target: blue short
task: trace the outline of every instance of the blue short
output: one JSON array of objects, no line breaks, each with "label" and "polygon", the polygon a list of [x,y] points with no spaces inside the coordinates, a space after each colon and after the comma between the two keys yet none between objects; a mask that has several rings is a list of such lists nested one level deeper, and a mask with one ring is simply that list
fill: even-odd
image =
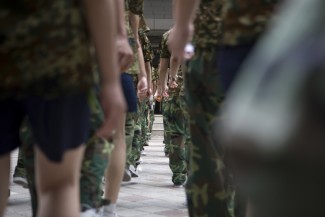
[{"label": "blue short", "polygon": [[127,112],[136,112],[137,110],[137,98],[136,94],[132,75],[126,73],[122,73],[121,76],[121,78],[122,86],[126,102],[127,102],[128,109]]},{"label": "blue short", "polygon": [[88,105],[87,94],[82,93],[75,95],[59,97],[55,99],[47,100],[41,97],[35,96],[30,96],[20,100],[14,99],[10,99],[0,100],[0,155],[5,154],[17,148],[21,144],[19,134],[23,119],[27,117],[31,126],[36,143],[39,148],[46,156],[50,161],[59,162],[62,160],[64,152],[67,150],[76,148],[85,143],[88,137],[90,125],[90,110]]},{"label": "blue short", "polygon": [[218,60],[219,69],[220,75],[221,85],[224,93],[228,92],[233,82],[236,78],[238,73],[239,72],[242,65],[248,56],[252,49],[255,43],[251,43],[249,44],[233,46],[224,46],[220,48]]}]

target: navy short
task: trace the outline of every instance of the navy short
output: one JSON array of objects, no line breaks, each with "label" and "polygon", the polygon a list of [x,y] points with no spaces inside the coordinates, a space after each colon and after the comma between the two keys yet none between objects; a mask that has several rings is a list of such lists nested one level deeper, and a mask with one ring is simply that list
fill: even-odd
[{"label": "navy short", "polygon": [[132,75],[126,73],[122,73],[121,76],[121,78],[122,86],[126,102],[127,102],[128,109],[127,112],[136,112],[137,110],[137,98],[136,94]]},{"label": "navy short", "polygon": [[19,134],[21,125],[24,118],[28,118],[32,129],[36,144],[49,160],[56,162],[60,162],[62,160],[64,152],[67,150],[77,148],[87,140],[90,126],[90,111],[86,94],[76,94],[78,95],[65,96],[50,100],[35,96],[31,96],[20,100],[10,99],[0,100],[0,155],[5,154],[17,148],[21,144]]},{"label": "navy short", "polygon": [[249,44],[234,46],[224,46],[220,48],[218,60],[221,84],[224,93],[227,93],[231,86],[233,82],[236,78],[239,71],[244,61],[245,61],[253,47],[255,43],[251,43]]}]

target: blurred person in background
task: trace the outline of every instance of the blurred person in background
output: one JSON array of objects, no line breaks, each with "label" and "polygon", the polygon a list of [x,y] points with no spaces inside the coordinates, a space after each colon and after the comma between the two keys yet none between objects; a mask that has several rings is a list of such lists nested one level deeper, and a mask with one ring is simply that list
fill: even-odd
[{"label": "blurred person in background", "polygon": [[325,168],[324,123],[324,89],[325,67],[324,63],[325,51],[325,32],[323,26],[325,19],[324,11],[325,2],[321,0],[288,0],[281,4],[281,9],[271,23],[270,28],[260,40],[245,63],[231,89],[224,110],[226,116],[221,127],[223,141],[229,151],[230,165],[234,170],[235,178],[240,190],[248,197],[249,207],[247,217],[290,217],[325,216],[324,199],[324,185],[325,177],[323,172]]}]

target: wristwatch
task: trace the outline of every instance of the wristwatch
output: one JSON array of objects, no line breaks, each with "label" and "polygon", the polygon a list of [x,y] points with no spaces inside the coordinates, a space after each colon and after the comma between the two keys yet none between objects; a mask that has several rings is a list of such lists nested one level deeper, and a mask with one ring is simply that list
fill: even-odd
[{"label": "wristwatch", "polygon": [[171,77],[170,80],[172,81],[176,81],[178,79],[175,77]]}]

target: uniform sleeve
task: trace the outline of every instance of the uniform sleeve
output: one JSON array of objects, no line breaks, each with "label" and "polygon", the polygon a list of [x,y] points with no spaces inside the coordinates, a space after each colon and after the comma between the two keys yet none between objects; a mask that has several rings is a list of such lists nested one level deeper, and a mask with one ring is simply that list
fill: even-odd
[{"label": "uniform sleeve", "polygon": [[141,35],[140,36],[141,42],[143,53],[145,63],[146,62],[151,62],[153,58],[153,50],[150,42],[148,38],[145,34]]},{"label": "uniform sleeve", "polygon": [[134,14],[139,15],[143,14],[143,12],[144,0],[128,0],[128,6],[130,11]]},{"label": "uniform sleeve", "polygon": [[160,44],[160,58],[168,58],[168,60],[171,56],[171,54],[169,50],[168,51],[167,42],[168,37],[164,34],[164,35]]}]

